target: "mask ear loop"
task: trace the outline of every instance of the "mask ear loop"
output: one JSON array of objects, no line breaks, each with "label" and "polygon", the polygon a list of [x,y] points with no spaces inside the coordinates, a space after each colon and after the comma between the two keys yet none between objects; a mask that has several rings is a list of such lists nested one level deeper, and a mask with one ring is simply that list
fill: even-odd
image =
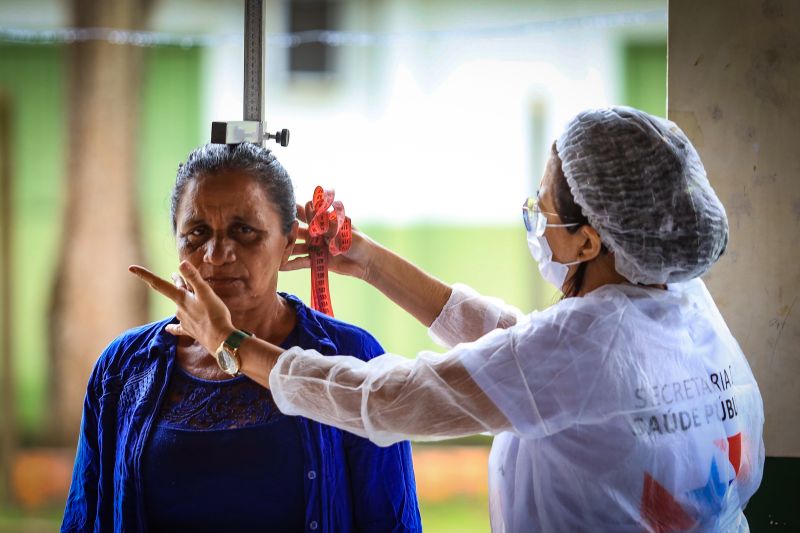
[{"label": "mask ear loop", "polygon": [[[583,253],[579,250],[576,255],[577,259],[574,261],[566,263],[561,263],[564,265],[569,267],[578,264],[584,263],[585,261],[579,258]],[[567,224],[558,224],[550,225],[547,227],[569,227],[580,226],[583,224],[577,223],[571,223]]]},{"label": "mask ear loop", "polygon": [[[570,278],[565,282],[571,285],[564,293],[562,299],[576,295],[582,288],[584,279],[586,266],[590,260],[578,260],[573,262],[564,264],[568,266],[579,264],[578,267]],[[613,255],[613,252],[600,240],[600,254],[608,253]],[[580,250],[577,255],[579,257],[584,253]],[[575,280],[579,278],[579,282]]]}]

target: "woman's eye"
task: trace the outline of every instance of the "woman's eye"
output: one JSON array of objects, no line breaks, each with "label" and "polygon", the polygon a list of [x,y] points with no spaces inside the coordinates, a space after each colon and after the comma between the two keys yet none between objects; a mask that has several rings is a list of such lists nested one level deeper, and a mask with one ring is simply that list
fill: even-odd
[{"label": "woman's eye", "polygon": [[244,244],[249,244],[257,242],[262,231],[247,224],[239,224],[233,228],[232,237]]},{"label": "woman's eye", "polygon": [[184,234],[186,238],[191,241],[197,241],[204,238],[208,235],[208,229],[204,226],[199,226],[191,229]]}]

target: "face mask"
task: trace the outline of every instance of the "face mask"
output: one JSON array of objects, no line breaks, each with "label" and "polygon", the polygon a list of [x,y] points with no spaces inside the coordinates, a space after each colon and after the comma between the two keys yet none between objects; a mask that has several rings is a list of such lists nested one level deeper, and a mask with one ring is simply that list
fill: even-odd
[{"label": "face mask", "polygon": [[544,235],[538,236],[533,232],[528,231],[527,236],[528,245],[531,254],[536,261],[540,272],[543,278],[560,290],[565,283],[568,272],[568,267],[572,265],[578,264],[582,261],[575,261],[564,264],[552,260],[552,252]]}]

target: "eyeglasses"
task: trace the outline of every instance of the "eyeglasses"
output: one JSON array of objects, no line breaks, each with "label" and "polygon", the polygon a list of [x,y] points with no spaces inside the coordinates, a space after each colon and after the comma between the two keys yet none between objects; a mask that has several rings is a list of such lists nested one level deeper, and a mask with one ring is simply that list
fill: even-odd
[{"label": "eyeglasses", "polygon": [[554,213],[544,212],[540,209],[537,198],[529,198],[523,203],[522,210],[523,221],[528,232],[532,232],[537,236],[542,236],[547,227],[567,227],[580,226],[580,223],[554,224],[548,223],[546,215],[559,217]]}]

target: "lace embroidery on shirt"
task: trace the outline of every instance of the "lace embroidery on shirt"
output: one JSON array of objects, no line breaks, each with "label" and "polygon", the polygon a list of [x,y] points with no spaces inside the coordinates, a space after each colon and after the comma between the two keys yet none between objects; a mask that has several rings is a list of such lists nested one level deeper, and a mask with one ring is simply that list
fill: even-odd
[{"label": "lace embroidery on shirt", "polygon": [[188,430],[212,430],[233,429],[267,424],[282,416],[274,402],[269,391],[245,376],[218,382],[195,378],[176,366],[174,370],[159,413],[159,426]]}]

